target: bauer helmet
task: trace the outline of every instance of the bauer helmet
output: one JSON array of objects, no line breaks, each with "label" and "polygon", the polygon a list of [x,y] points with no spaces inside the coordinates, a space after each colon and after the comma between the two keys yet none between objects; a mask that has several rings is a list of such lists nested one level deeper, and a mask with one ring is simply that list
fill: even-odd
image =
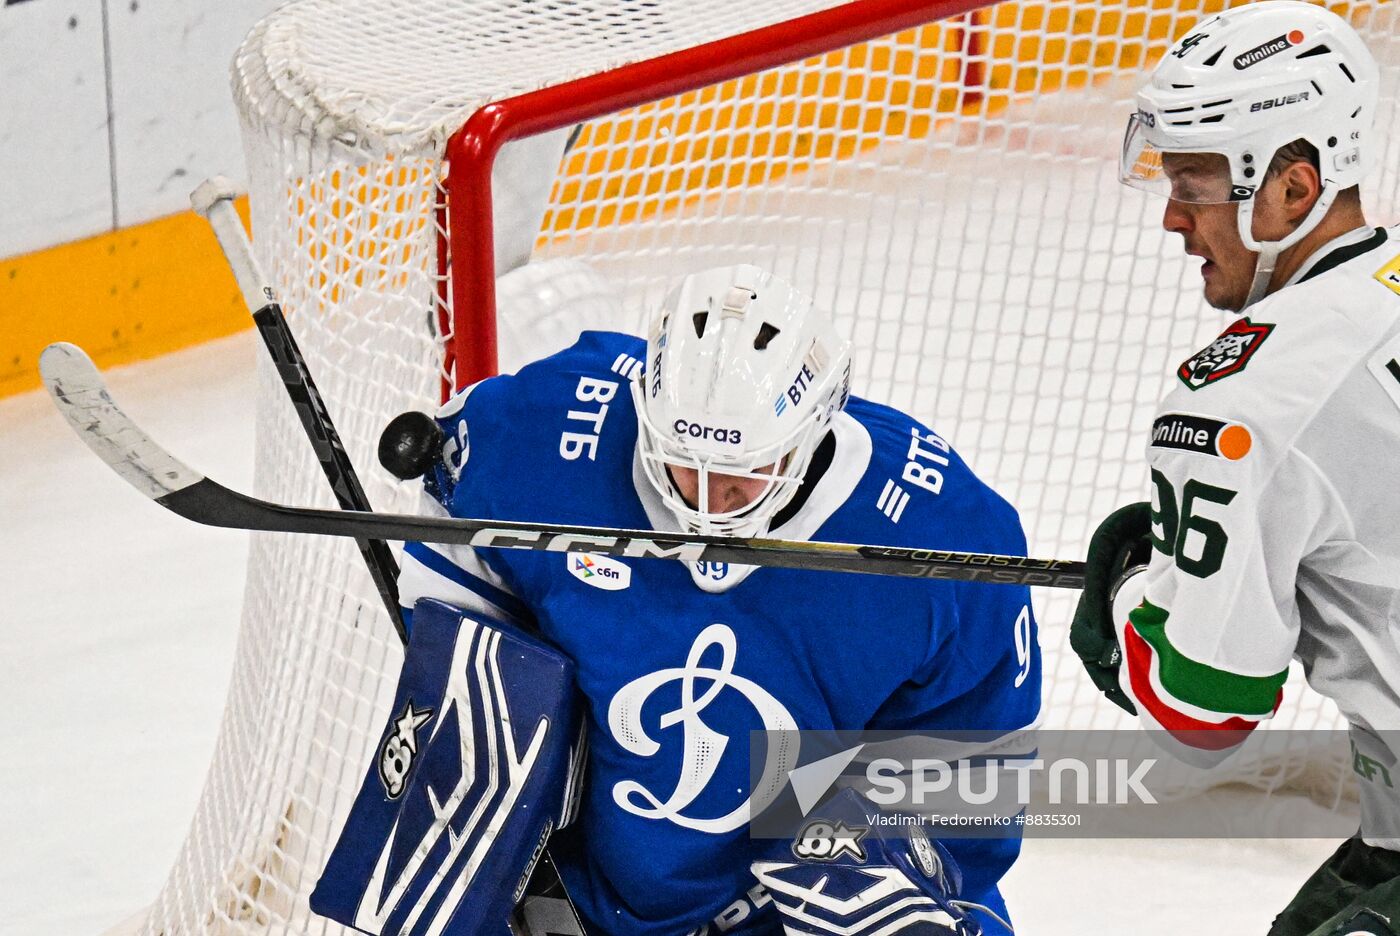
[{"label": "bauer helmet", "polygon": [[[1345,20],[1323,7],[1296,0],[1265,0],[1232,9],[1198,23],[1168,51],[1136,98],[1137,111],[1129,118],[1120,161],[1121,182],[1192,204],[1238,203],[1238,229],[1245,247],[1260,254],[1247,306],[1264,296],[1278,253],[1302,239],[1319,224],[1339,192],[1357,184],[1376,161],[1371,129],[1378,104],[1378,68],[1360,37]],[[1253,199],[1277,150],[1301,138],[1318,150],[1322,191],[1312,210],[1294,231],[1280,241],[1259,242],[1252,235]],[[1219,154],[1228,162],[1228,177],[1167,179],[1162,157],[1176,153]]]},{"label": "bauer helmet", "polygon": [[[748,536],[763,535],[774,515],[794,496],[831,418],[846,405],[850,378],[850,348],[810,299],[787,283],[753,266],[741,265],[689,274],[670,294],[655,317],[649,333],[645,371],[633,386],[639,425],[639,452],[645,475],[686,530],[697,533]],[[763,489],[742,508],[728,512],[712,511],[707,499],[711,473],[764,480]],[[690,468],[698,473],[698,503],[692,506],[681,495],[669,467]]]}]

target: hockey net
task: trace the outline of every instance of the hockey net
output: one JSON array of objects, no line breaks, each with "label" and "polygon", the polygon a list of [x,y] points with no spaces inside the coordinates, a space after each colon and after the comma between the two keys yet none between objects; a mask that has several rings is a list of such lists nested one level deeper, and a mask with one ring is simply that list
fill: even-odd
[{"label": "hockey net", "polygon": [[[1225,322],[1202,304],[1197,275],[1159,225],[1161,205],[1116,183],[1116,157],[1133,87],[1176,36],[1220,3],[1090,0],[1005,3],[973,10],[970,2],[783,0],[479,0],[475,3],[295,0],[255,28],[237,54],[233,76],[247,147],[255,243],[376,509],[414,510],[413,485],[392,484],[372,458],[379,431],[396,412],[435,405],[443,390],[491,372],[496,328],[525,340],[500,352],[511,363],[552,349],[583,323],[635,330],[671,278],[700,267],[744,261],[769,268],[817,297],[854,341],[856,393],[906,409],[950,438],[975,470],[1021,510],[1034,556],[1080,557],[1096,520],[1148,490],[1143,438],[1172,363],[1214,336]],[[306,908],[309,894],[372,753],[402,653],[352,542],[258,535],[250,559],[243,623],[221,735],[191,832],[145,932],[340,932]],[[490,172],[495,122],[522,133],[579,121],[583,127],[558,169],[523,294],[568,293],[586,263],[619,291],[622,311],[605,322],[558,308],[535,321],[528,300],[492,315],[492,233],[474,210]],[[297,504],[334,505],[279,381],[263,361],[257,427],[257,494]],[[1075,593],[1036,594],[1045,663],[1047,727],[1112,727],[1129,724],[1085,679],[1066,639]],[[1381,129],[1399,123],[1400,21],[1395,4],[1361,0],[1332,7],[1356,23],[1383,66]],[[1234,778],[1268,789],[1307,775],[1328,798],[1344,796],[1344,764],[1300,751],[1272,763],[1240,764]],[[1369,214],[1383,221],[1400,216],[1400,148],[1389,140],[1365,191]],[[1338,715],[1294,677],[1274,726],[1333,727]],[[477,118],[486,136],[461,130],[484,105],[535,92],[515,124],[508,105]],[[643,80],[608,81],[609,70],[649,61]],[[709,45],[779,23],[755,40]],[[644,104],[632,97],[640,86],[667,97]]]}]

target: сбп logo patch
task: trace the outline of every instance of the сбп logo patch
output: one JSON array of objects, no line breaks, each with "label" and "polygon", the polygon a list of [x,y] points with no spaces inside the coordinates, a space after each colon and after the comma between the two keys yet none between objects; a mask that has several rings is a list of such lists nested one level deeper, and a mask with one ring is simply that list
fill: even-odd
[{"label": "\u0441\u0431\u043f logo patch", "polygon": [[575,578],[591,586],[605,590],[621,590],[630,587],[631,568],[624,563],[603,555],[593,554],[570,553],[565,556],[568,570]]}]

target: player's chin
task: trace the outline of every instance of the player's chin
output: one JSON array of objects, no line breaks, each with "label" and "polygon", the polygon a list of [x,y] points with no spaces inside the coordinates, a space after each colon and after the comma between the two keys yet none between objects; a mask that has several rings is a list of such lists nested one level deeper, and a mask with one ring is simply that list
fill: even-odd
[{"label": "player's chin", "polygon": [[1232,289],[1229,284],[1224,282],[1219,269],[1214,263],[1208,261],[1200,268],[1204,283],[1204,297],[1210,306],[1221,311],[1238,311],[1243,305],[1243,297],[1238,294],[1238,290]]}]

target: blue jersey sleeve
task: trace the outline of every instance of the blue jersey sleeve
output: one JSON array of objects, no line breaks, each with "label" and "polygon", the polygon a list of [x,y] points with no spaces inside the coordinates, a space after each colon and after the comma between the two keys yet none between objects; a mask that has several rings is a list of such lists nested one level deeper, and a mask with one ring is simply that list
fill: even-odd
[{"label": "blue jersey sleeve", "polygon": [[[917,675],[903,686],[879,709],[868,728],[894,730],[1014,730],[1032,724],[1038,715],[1041,697],[1039,648],[1029,589],[1022,586],[957,581],[931,590],[930,597],[934,635]],[[1026,540],[1014,509],[990,491],[967,511],[983,522],[955,548],[968,551],[1017,555],[1026,555]]]},{"label": "blue jersey sleeve", "polygon": [[[517,374],[490,377],[454,395],[435,415],[444,438],[441,461],[424,480],[424,513],[448,516],[562,523],[597,523],[596,519],[576,512],[588,506],[589,498],[554,496],[555,492],[587,488],[577,480],[581,466],[602,466],[594,459],[602,451],[630,451],[629,420],[617,414],[607,424],[608,434],[600,432],[609,409],[620,410],[627,384],[640,366],[643,344],[632,336],[586,331],[572,347],[523,367]],[[440,599],[491,621],[502,621],[532,631],[537,622],[528,588],[500,549],[411,542],[405,546],[400,582],[401,600],[409,624],[413,602],[424,597]]]},{"label": "blue jersey sleeve", "polygon": [[[488,563],[484,556],[470,546],[416,542],[407,542],[404,548],[399,579],[400,603],[406,627],[412,632],[412,608],[420,598],[434,598],[471,612],[484,619],[528,627],[532,615],[502,575]],[[484,384],[476,384],[457,393],[440,408],[435,417],[445,440],[441,459],[424,479],[421,512],[435,516],[490,515],[483,504],[478,512],[471,509],[474,505],[459,503],[459,482],[469,456],[472,418],[477,407],[468,405],[473,394]]]},{"label": "blue jersey sleeve", "polygon": [[[916,731],[967,730],[1012,731],[1032,725],[1038,716],[1041,696],[1039,651],[1029,589],[1023,586],[960,582],[935,590],[932,597],[935,638],[917,677],[900,687],[877,712],[869,727],[873,729]],[[1019,856],[1020,838],[940,839],[963,869],[965,898],[1004,910],[996,884]],[[1026,555],[1026,541],[1015,511],[993,494],[981,513],[985,521],[961,549],[981,552]],[[1000,926],[983,918],[988,933],[1001,931]]]},{"label": "blue jersey sleeve", "polygon": [[[909,654],[921,656],[908,679],[880,707],[866,726],[874,730],[1014,730],[1034,722],[1040,706],[1039,661],[1028,587],[941,580],[928,583],[919,613],[931,623],[923,646],[909,648]],[[873,446],[867,493],[882,492],[875,504],[881,515],[862,514],[870,528],[845,528],[838,532],[859,537],[850,541],[995,554],[1026,555],[1026,539],[1016,509],[979,478],[945,439],[907,414],[864,400],[852,400],[849,408],[871,435]]]}]

